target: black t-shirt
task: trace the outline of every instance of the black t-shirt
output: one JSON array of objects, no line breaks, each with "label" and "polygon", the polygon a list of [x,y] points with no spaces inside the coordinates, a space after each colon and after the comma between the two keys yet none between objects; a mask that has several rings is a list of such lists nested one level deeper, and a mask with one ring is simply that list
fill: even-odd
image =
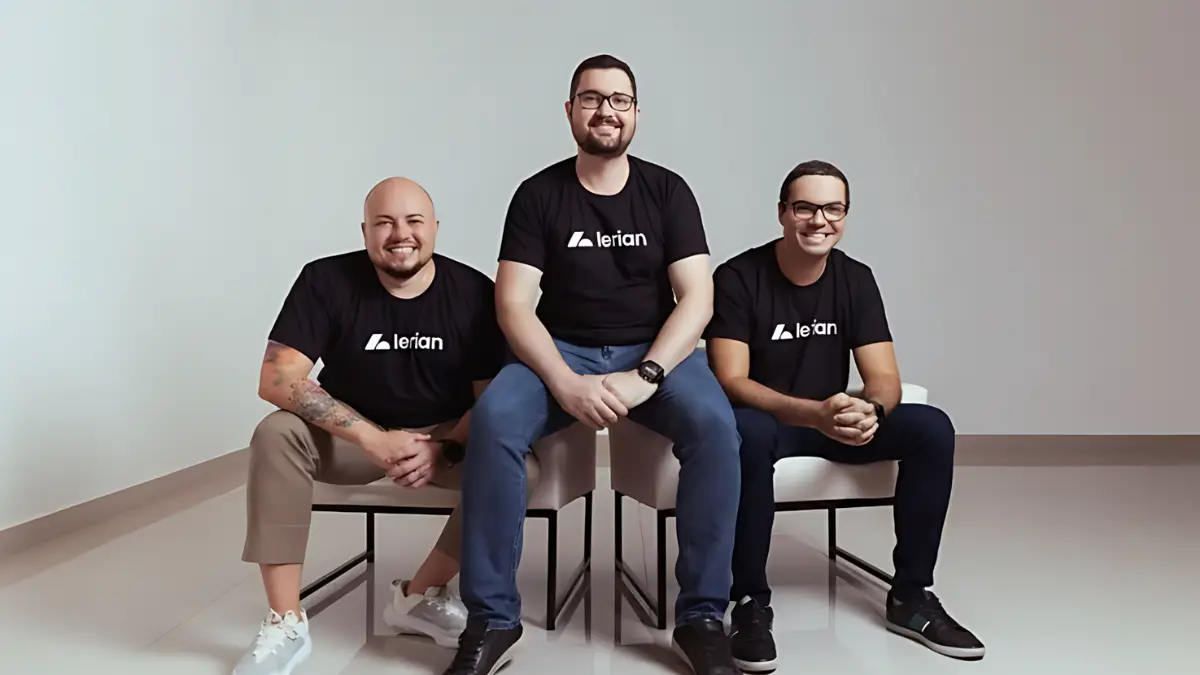
[{"label": "black t-shirt", "polygon": [[630,170],[626,186],[618,193],[607,197],[589,192],[575,174],[575,158],[559,161],[521,182],[509,205],[498,259],[527,264],[543,271],[537,314],[552,336],[580,346],[625,345],[652,342],[676,304],[667,269],[670,264],[692,255],[709,253],[698,203],[686,182],[677,174],[661,166],[630,156]]},{"label": "black t-shirt", "polygon": [[305,265],[286,298],[269,338],[300,351],[313,361],[324,360],[318,383],[331,395],[385,428],[416,428],[440,423],[462,416],[474,403],[472,382],[492,378],[504,363],[505,343],[495,317],[494,282],[480,271],[439,254],[434,254],[435,276],[429,288],[416,298],[402,299],[390,295],[380,282],[365,250],[321,258]]},{"label": "black t-shirt", "polygon": [[705,333],[706,339],[725,338],[749,344],[750,356],[749,378],[779,392],[800,398],[822,400],[848,388],[851,351],[867,344],[892,341],[882,298],[871,268],[836,249],[831,250],[824,273],[815,283],[804,287],[793,284],[780,270],[775,253],[776,241],[747,250],[717,267],[714,273],[714,315]]}]

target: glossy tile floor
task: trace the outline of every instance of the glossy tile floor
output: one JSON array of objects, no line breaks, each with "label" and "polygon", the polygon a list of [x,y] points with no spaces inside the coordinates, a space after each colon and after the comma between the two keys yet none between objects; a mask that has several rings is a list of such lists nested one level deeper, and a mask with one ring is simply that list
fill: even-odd
[{"label": "glossy tile floor", "polygon": [[[777,637],[782,657],[780,673],[837,673],[841,675],[896,673],[949,674],[1200,673],[1200,658],[1194,648],[1200,624],[1200,467],[1033,468],[961,467],[935,587],[952,613],[981,636],[990,651],[982,662],[955,662],[882,629],[882,587],[844,563],[832,567],[822,553],[825,536],[823,513],[780,515],[770,569],[776,587]],[[119,518],[0,562],[0,674],[39,675],[45,673],[220,675],[228,673],[255,633],[264,608],[256,570],[238,560],[244,528],[242,490],[195,504],[170,503]],[[612,571],[612,496],[606,489],[597,492],[594,567],[588,592],[566,611],[560,630],[549,634],[540,628],[544,609],[545,521],[529,521],[520,580],[528,628],[522,654],[504,673],[642,674],[686,672],[668,649],[669,633],[646,628],[627,598],[618,601]],[[379,617],[392,577],[410,574],[437,537],[439,517],[380,516],[378,562],[367,575],[350,574],[345,585],[314,598],[321,606],[313,619],[316,653],[295,675],[439,674],[452,654],[422,639],[391,636]],[[363,536],[361,515],[317,514],[307,578],[314,579],[358,552]],[[890,570],[890,509],[843,512],[839,521],[839,541],[846,548]],[[653,565],[639,542],[653,543],[653,520],[648,509],[625,508],[626,555],[652,583]],[[581,553],[583,507],[579,502],[562,513],[560,584],[565,584]],[[597,484],[609,484],[603,468]]]}]

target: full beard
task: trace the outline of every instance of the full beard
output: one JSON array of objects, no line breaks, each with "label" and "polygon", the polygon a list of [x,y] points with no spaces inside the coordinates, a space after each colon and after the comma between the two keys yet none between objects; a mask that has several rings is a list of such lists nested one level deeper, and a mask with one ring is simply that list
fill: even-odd
[{"label": "full beard", "polygon": [[632,137],[625,138],[620,135],[614,137],[602,139],[591,135],[591,127],[580,133],[575,134],[575,140],[582,151],[590,155],[601,157],[615,157],[623,154],[631,143]]}]

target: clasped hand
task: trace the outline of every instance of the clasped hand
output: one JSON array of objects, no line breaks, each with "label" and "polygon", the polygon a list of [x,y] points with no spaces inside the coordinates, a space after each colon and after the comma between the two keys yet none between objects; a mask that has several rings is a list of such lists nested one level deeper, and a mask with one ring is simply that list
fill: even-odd
[{"label": "clasped hand", "polygon": [[399,485],[418,488],[428,484],[434,475],[437,462],[441,454],[441,442],[432,439],[432,435],[401,430],[389,430],[383,432],[365,447],[373,462],[386,471],[386,475]]},{"label": "clasped hand", "polygon": [[857,446],[864,445],[872,440],[878,428],[879,424],[875,409],[871,403],[844,393],[839,393],[824,401],[822,407],[822,423],[819,427],[820,431],[831,438],[848,445]]},{"label": "clasped hand", "polygon": [[569,414],[596,430],[604,429],[626,416],[630,410],[643,403],[657,390],[657,385],[648,382],[635,371],[624,371],[603,375],[577,375],[552,391],[557,402]]}]

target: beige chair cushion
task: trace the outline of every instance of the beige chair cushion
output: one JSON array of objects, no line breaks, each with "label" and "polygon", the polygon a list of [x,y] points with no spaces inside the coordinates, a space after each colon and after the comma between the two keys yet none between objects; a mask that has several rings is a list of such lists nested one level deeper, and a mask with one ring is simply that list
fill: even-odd
[{"label": "beige chair cushion", "polygon": [[[657,510],[672,509],[676,506],[679,464],[672,452],[673,445],[668,439],[626,418],[609,429],[611,488]],[[840,464],[813,457],[794,457],[781,460],[775,466],[774,486],[776,503],[888,497],[893,496],[898,463],[893,461],[859,465]],[[917,385],[903,384],[901,402],[910,403],[927,403],[927,390]],[[849,393],[860,394],[861,390],[851,389]]]},{"label": "beige chair cushion", "polygon": [[[558,510],[594,489],[596,485],[596,453],[595,432],[582,424],[576,423],[542,439],[534,447],[534,453],[527,456],[527,480],[535,486],[527,508]],[[345,486],[317,483],[314,488],[313,505],[339,505],[405,507],[433,507],[452,508],[460,502],[460,491],[434,486],[427,486],[415,489],[398,486],[388,478],[365,486]]]}]

